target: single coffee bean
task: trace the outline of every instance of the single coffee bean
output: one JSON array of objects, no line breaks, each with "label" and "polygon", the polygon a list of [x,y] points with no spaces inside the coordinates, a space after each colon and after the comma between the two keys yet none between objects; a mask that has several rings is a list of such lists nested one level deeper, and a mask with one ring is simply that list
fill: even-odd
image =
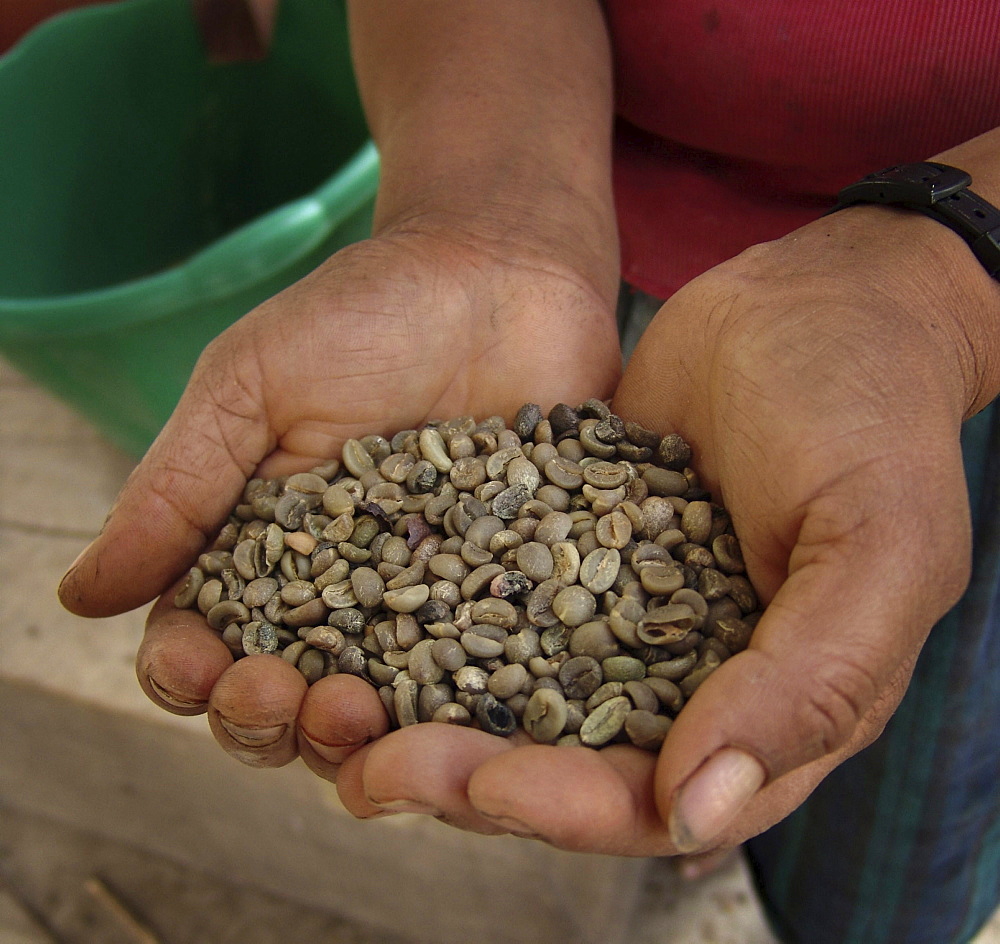
[{"label": "single coffee bean", "polygon": [[492,674],[488,682],[488,691],[501,701],[511,698],[521,690],[528,677],[528,670],[522,665],[515,663],[505,665]]},{"label": "single coffee bean", "polygon": [[560,622],[570,627],[577,627],[589,621],[595,615],[597,604],[594,595],[584,587],[576,585],[563,588],[554,598],[552,604],[552,611]]},{"label": "single coffee bean", "polygon": [[174,599],[174,605],[179,608],[190,608],[197,602],[199,593],[205,582],[204,572],[199,567],[194,567],[189,570],[184,584]]},{"label": "single coffee bean", "polygon": [[712,543],[712,553],[717,563],[718,569],[727,574],[741,574],[745,572],[745,565],[739,542],[734,535],[724,534],[717,537]]},{"label": "single coffee bean", "polygon": [[328,652],[334,656],[339,656],[346,646],[346,642],[342,632],[332,627],[317,626],[306,629],[303,638],[311,647]]},{"label": "single coffee bean", "polygon": [[594,595],[603,593],[612,587],[618,575],[621,565],[621,554],[617,548],[608,548],[603,546],[588,553],[581,562],[579,576],[580,583]]},{"label": "single coffee bean", "polygon": [[386,606],[398,613],[411,613],[419,609],[429,598],[429,587],[425,583],[394,590],[386,590],[382,597]]},{"label": "single coffee bean", "polygon": [[507,571],[494,577],[489,586],[489,592],[491,596],[504,599],[520,597],[529,593],[532,589],[532,583],[526,575],[519,571]]},{"label": "single coffee bean", "polygon": [[524,573],[529,579],[537,583],[547,580],[552,575],[553,567],[553,560],[552,553],[548,546],[538,541],[532,541],[523,544],[516,549],[516,558],[518,569]]},{"label": "single coffee bean", "polygon": [[552,657],[567,650],[574,630],[570,627],[558,622],[543,631],[539,636],[539,644],[543,654],[548,657]]},{"label": "single coffee bean", "polygon": [[631,656],[623,655],[613,655],[602,659],[601,666],[603,675],[606,680],[620,681],[622,683],[641,680],[646,676],[646,667],[642,660]]},{"label": "single coffee bean", "polygon": [[593,620],[585,623],[574,629],[569,641],[569,651],[572,656],[589,656],[599,661],[620,654],[620,643],[610,627],[610,622],[606,620]]},{"label": "single coffee bean", "polygon": [[691,447],[682,437],[674,432],[663,437],[657,447],[656,457],[658,462],[667,469],[678,471],[687,467],[691,460],[692,454]]},{"label": "single coffee bean", "polygon": [[711,505],[706,501],[690,501],[681,516],[681,529],[689,542],[704,545],[709,539],[711,533],[713,520]]},{"label": "single coffee bean", "polygon": [[682,588],[685,582],[684,571],[675,562],[667,563],[654,561],[648,563],[639,570],[639,575],[642,586],[648,593],[657,596],[668,595]]},{"label": "single coffee bean", "polygon": [[758,609],[759,603],[756,592],[750,582],[745,576],[734,574],[729,576],[729,588],[728,595],[738,606],[743,614],[750,614]]},{"label": "single coffee bean", "polygon": [[411,678],[421,685],[432,685],[441,681],[445,673],[444,668],[435,660],[433,647],[442,640],[425,639],[418,643],[409,651],[408,668]]},{"label": "single coffee bean", "polygon": [[600,685],[604,681],[599,662],[591,657],[587,656],[579,656],[568,660],[559,668],[558,679],[567,697],[585,699],[589,697]]},{"label": "single coffee bean", "polygon": [[[325,585],[320,596],[320,600],[325,606],[333,610],[353,608],[359,604],[354,591],[352,581],[347,578],[334,583]],[[313,620],[313,625],[324,621],[323,619]],[[311,625],[307,620],[299,625]]]},{"label": "single coffee bean", "polygon": [[418,708],[419,684],[410,678],[399,681],[394,685],[394,696],[393,701],[396,714],[400,728],[418,723]]},{"label": "single coffee bean", "polygon": [[717,621],[713,630],[713,637],[722,642],[729,651],[734,654],[746,649],[754,628],[744,620],[731,618],[722,618]]},{"label": "single coffee bean", "polygon": [[295,579],[285,584],[280,590],[281,600],[291,607],[298,607],[314,599],[318,596],[315,585],[309,581]]},{"label": "single coffee bean", "polygon": [[680,711],[684,704],[685,698],[679,686],[673,681],[655,676],[647,676],[644,682],[656,695],[662,705],[675,714]]},{"label": "single coffee bean", "polygon": [[214,578],[204,580],[204,581],[196,596],[196,605],[203,615],[207,614],[213,607],[219,603],[223,596],[224,591],[224,587],[220,579]]},{"label": "single coffee bean", "polygon": [[544,687],[534,690],[528,701],[521,719],[524,729],[532,739],[539,743],[552,743],[561,735],[566,724],[567,710],[565,697],[559,692]]},{"label": "single coffee bean", "polygon": [[470,615],[473,621],[478,624],[488,624],[509,630],[514,628],[518,622],[518,613],[515,607],[507,600],[488,597],[474,603],[471,608]]},{"label": "single coffee bean", "polygon": [[506,468],[506,480],[511,487],[522,486],[528,490],[528,494],[534,496],[541,483],[541,476],[534,464],[522,455],[514,457]]},{"label": "single coffee bean", "polygon": [[419,433],[418,442],[422,456],[431,463],[438,472],[446,474],[450,471],[453,465],[453,461],[449,456],[443,439],[438,431],[430,427],[426,427]]},{"label": "single coffee bean", "polygon": [[594,428],[595,436],[602,442],[617,445],[621,443],[625,440],[626,436],[625,424],[621,418],[614,414],[611,414],[605,419],[600,420]]},{"label": "single coffee bean", "polygon": [[588,712],[592,712],[597,706],[610,699],[622,695],[623,691],[623,683],[619,681],[605,681],[585,702],[585,708]]},{"label": "single coffee bean", "polygon": [[589,485],[599,489],[614,489],[625,484],[630,476],[627,471],[621,464],[605,461],[599,461],[588,465],[582,470],[582,478]]},{"label": "single coffee bean", "polygon": [[525,403],[518,411],[514,420],[513,429],[523,441],[531,439],[538,424],[544,418],[541,409],[536,403]]},{"label": "single coffee bean", "polygon": [[462,726],[468,726],[471,722],[471,716],[468,710],[464,707],[454,702],[449,702],[438,707],[431,719],[434,722],[452,724]]},{"label": "single coffee bean", "polygon": [[486,659],[500,656],[504,650],[504,641],[493,639],[471,630],[462,633],[460,640],[462,646],[471,657],[481,659]]},{"label": "single coffee bean", "polygon": [[629,697],[635,709],[648,711],[654,713],[659,711],[660,703],[653,689],[642,681],[630,680],[623,684],[623,693]]},{"label": "single coffee bean", "polygon": [[455,672],[453,678],[456,688],[460,691],[472,695],[478,695],[487,691],[489,673],[480,667],[471,665],[466,665]]},{"label": "single coffee bean", "polygon": [[568,490],[578,489],[583,483],[583,469],[578,463],[561,456],[556,456],[544,465],[544,475],[549,483]]},{"label": "single coffee bean", "polygon": [[643,709],[635,709],[629,713],[624,722],[624,731],[633,745],[639,748],[651,751],[660,749],[672,723],[671,718]]},{"label": "single coffee bean", "polygon": [[629,699],[623,695],[610,699],[597,706],[585,719],[579,731],[580,740],[585,746],[596,747],[602,746],[610,741],[621,731],[632,708]]},{"label": "single coffee bean", "polygon": [[326,662],[323,652],[317,649],[309,648],[303,652],[297,661],[296,666],[305,679],[307,684],[310,685],[322,678],[326,669]]},{"label": "single coffee bean", "polygon": [[508,707],[499,701],[491,694],[487,692],[481,695],[476,707],[475,716],[483,730],[489,733],[508,738],[518,728],[517,720]]},{"label": "single coffee bean", "polygon": [[685,604],[668,604],[648,611],[638,624],[637,634],[642,641],[651,645],[661,645],[679,641],[700,624],[700,619],[692,608]]},{"label": "single coffee bean", "polygon": [[431,640],[431,653],[434,660],[442,669],[454,673],[466,665],[468,658],[467,652],[455,638],[442,637]]},{"label": "single coffee bean", "polygon": [[650,466],[643,472],[642,477],[648,488],[651,495],[670,498],[682,496],[688,491],[689,483],[682,473],[655,466]]},{"label": "single coffee bean", "polygon": [[278,646],[277,628],[272,624],[264,621],[256,621],[245,624],[242,640],[243,649],[247,655],[264,654],[276,653]]},{"label": "single coffee bean", "polygon": [[549,411],[548,418],[554,437],[558,437],[566,433],[571,433],[577,430],[580,417],[577,411],[565,403],[558,403]]}]

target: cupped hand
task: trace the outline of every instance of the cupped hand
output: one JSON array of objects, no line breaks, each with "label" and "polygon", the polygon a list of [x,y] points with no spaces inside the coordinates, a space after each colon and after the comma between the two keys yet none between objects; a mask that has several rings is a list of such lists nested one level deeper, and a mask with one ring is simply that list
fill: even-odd
[{"label": "cupped hand", "polygon": [[524,401],[549,404],[611,394],[622,366],[614,324],[614,279],[595,280],[545,255],[483,238],[432,235],[414,226],[348,247],[296,284],[245,316],[206,348],[174,414],[125,485],[101,533],[63,580],[59,595],[67,609],[98,617],[128,610],[164,594],[152,610],[137,661],[139,680],[153,701],[178,714],[205,712],[221,744],[246,763],[268,767],[290,762],[301,748],[318,771],[329,777],[354,747],[386,731],[387,718],[374,690],[354,677],[330,677],[308,690],[299,671],[271,655],[236,661],[197,611],[175,609],[171,586],[219,531],[250,477],[303,471],[336,454],[346,438],[413,428],[435,417],[506,415],[509,421]]},{"label": "cupped hand", "polygon": [[694,281],[661,309],[634,354],[612,405],[619,414],[661,431],[677,430],[690,440],[703,481],[732,513],[753,582],[769,605],[747,650],[726,661],[704,682],[675,722],[658,757],[619,744],[600,751],[505,742],[474,731],[449,732],[431,724],[394,732],[353,754],[341,768],[338,788],[348,807],[361,817],[398,809],[422,810],[474,830],[503,829],[577,851],[640,855],[692,853],[739,844],[793,811],[832,768],[876,738],[901,698],[926,634],[964,589],[969,566],[970,526],[958,435],[963,415],[978,408],[975,363],[950,306],[961,296],[962,279],[985,279],[956,240],[953,284],[922,262],[939,252],[940,228],[920,217],[867,208],[820,221],[776,243],[759,247]]}]

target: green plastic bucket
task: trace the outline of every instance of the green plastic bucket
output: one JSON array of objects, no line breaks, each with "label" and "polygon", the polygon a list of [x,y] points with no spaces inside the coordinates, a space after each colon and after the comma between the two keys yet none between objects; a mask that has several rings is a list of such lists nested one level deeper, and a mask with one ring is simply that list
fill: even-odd
[{"label": "green plastic bucket", "polygon": [[210,65],[190,5],[186,0],[125,0],[66,13],[40,25],[0,59],[0,352],[18,368],[81,411],[118,446],[141,455],[169,416],[204,345],[253,306],[305,274],[339,248],[369,235],[379,162],[366,127],[351,68],[342,0],[282,0],[269,54],[260,61]]}]

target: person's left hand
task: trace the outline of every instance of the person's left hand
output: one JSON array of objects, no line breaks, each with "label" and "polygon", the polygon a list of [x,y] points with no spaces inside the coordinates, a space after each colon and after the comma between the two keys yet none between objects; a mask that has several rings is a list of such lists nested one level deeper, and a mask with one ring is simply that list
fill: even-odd
[{"label": "person's left hand", "polygon": [[[662,431],[675,428],[691,442],[703,481],[732,513],[755,586],[769,606],[748,649],[727,661],[703,684],[674,724],[658,757],[625,745],[593,750],[511,743],[477,731],[422,724],[388,735],[350,755],[339,772],[338,789],[349,810],[362,818],[402,809],[428,812],[467,828],[539,837],[568,850],[635,855],[688,853],[737,844],[791,813],[832,768],[876,738],[901,698],[927,632],[962,592],[968,573],[971,531],[958,433],[963,417],[988,403],[970,346],[947,302],[961,297],[961,284],[994,292],[968,250],[937,224],[912,214],[865,207],[819,221],[776,243],[759,246],[691,283],[662,308],[633,356],[614,402],[616,413]],[[952,284],[929,272],[922,260],[951,251]]]}]

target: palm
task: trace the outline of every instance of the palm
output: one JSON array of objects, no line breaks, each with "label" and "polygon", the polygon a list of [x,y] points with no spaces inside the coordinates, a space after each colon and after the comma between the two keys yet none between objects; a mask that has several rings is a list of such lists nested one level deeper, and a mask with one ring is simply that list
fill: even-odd
[{"label": "palm", "polygon": [[[512,414],[527,399],[547,403],[610,393],[621,367],[610,304],[581,277],[524,259],[498,259],[496,252],[470,250],[416,235],[368,241],[349,248],[242,319],[208,346],[175,413],[126,486],[100,543],[105,570],[129,579],[67,579],[62,590],[64,603],[78,611],[97,616],[138,606],[163,590],[215,534],[251,475],[300,471],[336,454],[345,439],[374,432],[393,433],[429,419],[463,415]],[[136,567],[145,546],[160,547],[157,559]]]},{"label": "palm", "polygon": [[[526,400],[549,402],[610,393],[619,369],[619,355],[607,305],[591,286],[567,272],[548,271],[517,259],[499,264],[489,253],[446,245],[419,235],[372,241],[351,247],[251,314],[209,352],[208,360],[233,364],[253,372],[240,386],[262,392],[250,408],[265,409],[278,449],[268,467],[331,455],[345,438],[375,432],[390,433],[431,419],[463,414],[512,414]],[[233,362],[232,344],[250,347],[254,356]]]}]

